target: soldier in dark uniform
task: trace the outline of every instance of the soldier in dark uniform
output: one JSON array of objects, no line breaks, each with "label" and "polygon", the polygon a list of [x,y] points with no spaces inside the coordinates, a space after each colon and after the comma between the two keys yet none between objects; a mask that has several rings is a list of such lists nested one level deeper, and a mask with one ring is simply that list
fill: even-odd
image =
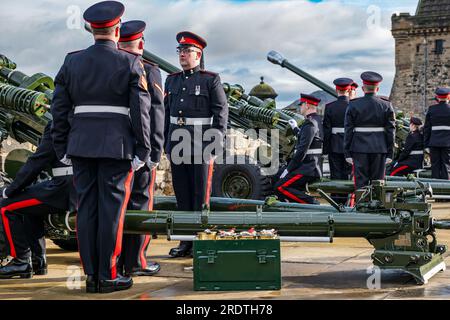
[{"label": "soldier in dark uniform", "polygon": [[[352,88],[353,80],[348,78],[338,78],[334,82],[338,96],[337,100],[326,105],[325,107],[323,124],[324,140],[324,154],[328,154],[331,179],[340,180],[349,180],[351,173],[351,165],[345,160],[344,151],[344,125],[345,115],[349,102],[349,98]],[[343,204],[346,202],[347,198],[336,194],[332,194],[332,198],[337,202]]]},{"label": "soldier in dark uniform", "polygon": [[[228,113],[227,100],[219,74],[204,70],[203,61],[203,50],[207,44],[205,40],[191,32],[185,31],[177,34],[179,61],[183,71],[168,76],[165,85],[165,150],[170,159],[173,185],[179,210],[192,211],[202,210],[203,204],[209,204],[214,157],[222,155],[224,135],[227,127]],[[191,253],[192,242],[182,241],[178,248],[173,248],[169,254],[173,257],[184,256]]]},{"label": "soldier in dark uniform", "polygon": [[398,176],[407,175],[414,172],[414,170],[418,170],[423,168],[424,154],[424,140],[423,135],[420,129],[422,122],[419,118],[411,117],[410,122],[410,132],[407,137],[403,148],[397,162],[395,163],[390,172],[390,176]]},{"label": "soldier in dark uniform", "polygon": [[275,191],[277,196],[282,200],[286,200],[306,204],[319,204],[317,200],[304,192],[306,184],[312,182],[321,178],[322,174],[321,168],[322,146],[323,139],[322,134],[323,130],[321,117],[317,113],[317,107],[321,100],[311,95],[301,94],[301,98],[299,103],[301,115],[305,116],[305,121],[299,129],[295,120],[289,120],[289,124],[294,131],[297,137],[297,141],[294,154],[287,167],[280,176],[280,180],[275,185]]},{"label": "soldier in dark uniform", "polygon": [[[3,190],[3,198],[0,203],[2,219],[5,229],[6,237],[9,244],[9,253],[13,258],[8,264],[0,268],[0,278],[10,278],[14,277],[31,278],[32,274],[43,275],[47,273],[44,221],[47,214],[56,213],[73,212],[75,208],[75,193],[73,185],[72,167],[64,164],[59,161],[54,150],[50,131],[51,121],[46,126],[41,142],[35,153],[29,157],[27,161],[18,172],[13,182]],[[53,179],[32,185],[41,172],[49,168],[52,169]]]},{"label": "soldier in dark uniform", "polygon": [[[164,142],[164,114],[163,95],[161,73],[158,66],[148,61],[143,60],[145,69],[147,76],[148,90],[151,96],[150,124],[151,126],[151,151],[149,160],[146,165],[135,173],[132,191],[128,207],[131,210],[153,210],[154,187],[156,175],[156,168],[160,160]],[[119,269],[125,268],[123,273],[134,276],[148,276],[156,274],[160,270],[160,266],[157,262],[148,263],[146,254],[150,239],[150,235],[140,235],[124,234],[123,238],[122,253],[119,260]],[[122,24],[121,29],[121,36],[118,43],[119,48],[140,56],[143,54],[145,40],[144,39],[144,32],[146,25],[144,21],[134,20]]]},{"label": "soldier in dark uniform", "polygon": [[350,101],[345,118],[344,151],[347,162],[353,164],[355,184],[356,189],[366,186],[373,180],[383,179],[385,175],[385,166],[392,162],[395,133],[395,116],[393,108],[390,102],[380,98],[376,95],[379,90],[379,85],[383,79],[378,73],[368,71],[362,74],[364,97],[358,98]]},{"label": "soldier in dark uniform", "polygon": [[[117,262],[121,252],[124,217],[131,192],[133,172],[145,165],[150,155],[150,121],[149,117],[151,100],[147,88],[147,79],[141,57],[117,49],[117,43],[120,37],[120,18],[124,11],[124,5],[115,1],[104,1],[89,7],[84,14],[84,18],[92,27],[95,44],[84,50],[68,54],[55,80],[56,87],[51,109],[54,121],[52,135],[56,152],[62,161],[72,160],[74,170],[74,181],[78,196],[77,232],[81,260],[87,277],[86,282],[87,292],[99,292],[103,293],[127,289],[132,286],[132,278],[123,277],[118,273]],[[67,115],[74,109],[74,118],[71,126],[67,120]]]},{"label": "soldier in dark uniform", "polygon": [[357,98],[357,90],[359,86],[356,82],[353,82],[351,86],[351,92],[350,90],[349,100],[353,100],[353,99]]},{"label": "soldier in dark uniform", "polygon": [[432,178],[450,180],[449,170],[450,172],[450,107],[449,103],[450,99],[450,88],[438,88],[436,91],[436,98],[438,103],[429,107],[426,117],[424,127],[424,140],[425,148],[428,148],[430,152],[432,171]]}]

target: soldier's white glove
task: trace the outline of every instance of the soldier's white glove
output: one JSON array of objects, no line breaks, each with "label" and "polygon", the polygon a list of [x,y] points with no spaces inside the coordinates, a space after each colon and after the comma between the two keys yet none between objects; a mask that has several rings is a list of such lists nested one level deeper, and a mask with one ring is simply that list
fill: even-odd
[{"label": "soldier's white glove", "polygon": [[346,160],[345,158],[346,162],[350,164],[351,165],[353,165],[353,159],[351,158],[346,158]]},{"label": "soldier's white glove", "polygon": [[7,188],[3,189],[2,195],[3,199],[7,199],[8,198],[6,194],[6,189]]},{"label": "soldier's white glove", "polygon": [[61,159],[60,158],[60,162],[68,166],[72,165],[71,159],[69,159],[68,160],[67,155],[63,155],[65,156]]},{"label": "soldier's white glove", "polygon": [[387,165],[391,163],[392,163],[393,160],[390,158],[386,158],[385,164]]},{"label": "soldier's white glove", "polygon": [[296,121],[297,120],[291,119],[288,121],[289,126],[290,124],[291,129],[294,129],[298,127],[298,125]]},{"label": "soldier's white glove", "polygon": [[159,162],[153,162],[150,160],[148,160],[147,165],[148,166],[150,170],[152,170],[158,166]]},{"label": "soldier's white glove", "polygon": [[425,152],[429,154],[430,152],[430,148],[425,148]]},{"label": "soldier's white glove", "polygon": [[286,168],[281,175],[280,178],[281,179],[282,179],[288,174],[288,170]]},{"label": "soldier's white glove", "polygon": [[132,169],[133,171],[137,171],[142,168],[145,164],[146,163],[142,161],[136,156],[135,156],[131,163]]}]

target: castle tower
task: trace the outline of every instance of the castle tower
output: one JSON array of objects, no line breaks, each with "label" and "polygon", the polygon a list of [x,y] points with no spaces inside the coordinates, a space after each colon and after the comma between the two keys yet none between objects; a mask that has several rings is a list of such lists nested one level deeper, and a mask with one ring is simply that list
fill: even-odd
[{"label": "castle tower", "polygon": [[407,13],[393,14],[392,19],[392,34],[395,39],[396,73],[390,97],[395,107],[407,112],[413,112],[423,115],[429,105],[434,104],[434,89],[439,86],[450,86],[450,0],[420,0],[414,17]]}]

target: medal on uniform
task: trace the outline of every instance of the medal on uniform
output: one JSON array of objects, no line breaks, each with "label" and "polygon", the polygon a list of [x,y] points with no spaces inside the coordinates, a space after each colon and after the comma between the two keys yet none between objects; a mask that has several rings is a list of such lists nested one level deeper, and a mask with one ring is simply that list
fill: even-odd
[{"label": "medal on uniform", "polygon": [[196,85],[195,90],[195,94],[196,96],[200,95],[200,85]]}]

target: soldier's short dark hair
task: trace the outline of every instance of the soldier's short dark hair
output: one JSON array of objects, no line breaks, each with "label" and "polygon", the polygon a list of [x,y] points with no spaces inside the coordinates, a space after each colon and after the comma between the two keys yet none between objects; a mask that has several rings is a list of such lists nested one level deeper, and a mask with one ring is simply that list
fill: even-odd
[{"label": "soldier's short dark hair", "polygon": [[116,28],[119,24],[117,24],[115,25],[110,27],[104,28],[93,28],[92,30],[94,35],[108,35],[113,34]]}]

